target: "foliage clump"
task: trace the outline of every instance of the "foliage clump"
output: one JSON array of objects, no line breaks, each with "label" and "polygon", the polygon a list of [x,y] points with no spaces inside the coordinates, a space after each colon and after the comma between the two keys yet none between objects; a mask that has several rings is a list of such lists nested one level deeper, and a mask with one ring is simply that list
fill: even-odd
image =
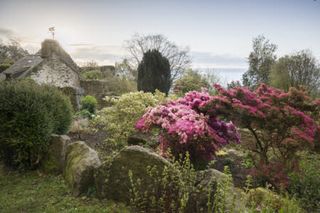
[{"label": "foliage clump", "polygon": [[306,152],[301,154],[301,159],[299,163],[299,170],[294,172],[290,174],[290,183],[289,192],[297,197],[301,202],[302,206],[310,212],[318,212],[320,209],[320,187],[319,189],[320,181],[320,159],[319,155]]},{"label": "foliage clump", "polygon": [[171,84],[171,79],[170,81],[171,76],[170,65],[168,59],[163,56],[159,51],[155,50],[150,50],[145,53],[141,62],[138,67],[138,90],[146,92],[154,92],[158,89],[161,92],[168,94]]},{"label": "foliage clump", "polygon": [[276,62],[276,58],[275,52],[278,46],[272,43],[262,35],[260,35],[253,39],[253,50],[250,54],[248,59],[249,61],[249,66],[248,71],[245,72],[242,77],[242,84],[251,88],[255,88],[261,83],[269,83],[269,76],[272,65]]},{"label": "foliage clump", "polygon": [[96,98],[93,96],[88,95],[82,98],[81,99],[81,110],[85,110],[92,114],[95,114],[96,113],[97,103],[98,105]]},{"label": "foliage clump", "polygon": [[143,114],[148,107],[152,107],[166,100],[165,95],[156,90],[155,94],[150,93],[146,93],[139,91],[141,92],[133,92],[124,94],[118,98],[111,98],[110,101],[113,106],[103,108],[97,115],[93,124],[101,126],[106,130],[108,134],[107,143],[113,144],[120,147],[127,144],[128,135],[129,136],[135,132],[134,125],[136,122]]},{"label": "foliage clump", "polygon": [[103,76],[101,71],[99,70],[92,70],[88,71],[85,71],[81,73],[81,77],[86,80],[98,80],[103,79]]},{"label": "foliage clump", "polygon": [[291,55],[287,55],[282,57],[278,59],[271,69],[270,74],[270,84],[278,88],[288,91],[290,87],[303,87],[311,94],[316,96],[320,94],[320,68],[319,64],[316,59],[309,50],[304,50]]},{"label": "foliage clump", "polygon": [[59,134],[63,134],[67,132],[72,120],[72,107],[69,99],[61,93],[58,89],[47,86],[40,86],[30,80],[22,81],[0,82],[0,145],[1,155],[6,165],[11,167],[27,169],[36,167],[48,148],[48,143],[50,135],[54,133]]},{"label": "foliage clump", "polygon": [[247,206],[251,209],[252,212],[260,211],[258,212],[281,212],[300,213],[304,212],[299,205],[299,204],[296,199],[288,197],[288,195],[284,196],[279,195],[270,190],[271,189],[265,188],[260,187],[258,188],[251,189],[246,192],[246,202]]},{"label": "foliage clump", "polygon": [[132,171],[129,171],[129,177],[131,185],[130,188],[130,204],[135,209],[144,212],[186,212],[187,205],[191,194],[195,189],[196,177],[196,172],[191,163],[187,154],[186,158],[174,161],[168,166],[166,166],[161,172],[156,166],[147,168],[149,176],[153,182],[148,184],[142,184],[142,180],[133,175]]},{"label": "foliage clump", "polygon": [[190,91],[201,91],[202,88],[207,88],[207,90],[210,86],[209,83],[202,75],[197,72],[190,69],[185,72],[183,76],[174,83],[174,91],[178,96],[182,96],[186,93]]}]

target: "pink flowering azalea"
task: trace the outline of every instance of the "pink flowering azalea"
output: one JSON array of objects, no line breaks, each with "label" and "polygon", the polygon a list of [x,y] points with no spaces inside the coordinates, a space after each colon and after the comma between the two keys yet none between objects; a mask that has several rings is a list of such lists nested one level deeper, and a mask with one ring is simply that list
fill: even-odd
[{"label": "pink flowering azalea", "polygon": [[196,160],[208,161],[212,159],[216,151],[221,147],[233,141],[240,142],[240,137],[235,127],[231,122],[227,123],[214,117],[201,112],[201,107],[213,98],[206,92],[193,92],[195,91],[187,93],[184,97],[166,104],[157,106],[148,110],[136,124],[136,128],[142,131],[148,131],[154,128],[160,128],[162,132],[159,140],[161,152],[164,154],[169,147],[174,155],[184,154],[188,151],[191,159]]},{"label": "pink flowering azalea", "polygon": [[252,148],[253,153],[257,153],[260,159],[259,161],[269,164],[268,151],[278,149],[285,163],[289,160],[285,158],[292,157],[299,147],[303,147],[306,144],[313,145],[316,137],[320,137],[320,127],[316,120],[319,120],[320,108],[320,100],[313,101],[305,92],[295,89],[291,89],[287,92],[262,84],[257,89],[253,91],[245,87],[238,87],[226,89],[217,84],[213,86],[217,90],[217,95],[212,96],[207,92],[197,92],[193,91],[188,93],[182,98],[170,102],[164,105],[157,106],[148,110],[136,124],[136,128],[142,131],[148,131],[155,127],[161,130],[160,141],[160,148],[163,154],[169,148],[176,155],[188,152],[193,160],[202,160],[207,161],[213,158],[215,152],[223,146],[232,142],[240,142],[240,136],[231,120],[238,126],[248,129],[255,138],[256,143]]}]

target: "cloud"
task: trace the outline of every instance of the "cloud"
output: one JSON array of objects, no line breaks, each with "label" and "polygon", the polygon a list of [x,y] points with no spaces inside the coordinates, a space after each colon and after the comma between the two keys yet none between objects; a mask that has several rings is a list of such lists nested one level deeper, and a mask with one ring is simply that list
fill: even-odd
[{"label": "cloud", "polygon": [[13,30],[5,28],[0,28],[0,36],[8,37],[9,38],[14,37],[15,34]]},{"label": "cloud", "polygon": [[100,64],[113,64],[117,61],[120,61],[124,56],[123,50],[121,46],[107,45],[97,45],[86,43],[78,43],[74,44],[70,44],[70,46],[74,48],[74,49],[70,51],[70,53],[75,60],[79,62],[91,61],[92,60],[96,61]]},{"label": "cloud", "polygon": [[76,47],[80,47],[93,46],[93,44],[91,43],[73,43],[69,44],[69,46]]},{"label": "cloud", "polygon": [[7,28],[0,28],[0,42],[6,43],[10,43],[12,40],[20,42],[20,40],[15,31],[12,30]]},{"label": "cloud", "polygon": [[33,37],[22,36],[22,35],[14,30],[6,28],[1,28],[0,26],[0,42],[6,43],[10,43],[13,41],[17,42],[25,48],[27,47],[31,47],[32,45],[33,49],[35,46],[39,46],[37,42],[35,42],[35,38]]},{"label": "cloud", "polygon": [[192,50],[191,55],[193,62],[193,66],[198,67],[206,67],[221,68],[225,68],[242,69],[248,67],[246,58],[228,54],[215,54],[208,52],[197,52],[193,51]]}]

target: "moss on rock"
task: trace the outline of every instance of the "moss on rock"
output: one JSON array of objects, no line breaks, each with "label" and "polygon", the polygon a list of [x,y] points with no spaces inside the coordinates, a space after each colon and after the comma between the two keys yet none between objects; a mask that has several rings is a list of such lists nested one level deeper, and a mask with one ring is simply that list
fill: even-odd
[{"label": "moss on rock", "polygon": [[101,164],[100,160],[96,151],[92,149],[82,141],[78,141],[69,145],[67,148],[66,157],[66,165],[64,171],[64,176],[66,181],[70,187],[73,195],[77,196],[81,194],[87,193],[90,188],[94,187],[94,170],[98,168]]},{"label": "moss on rock", "polygon": [[63,172],[63,170],[65,162],[66,148],[71,142],[70,138],[68,136],[64,135],[59,135],[53,134],[52,133],[49,147],[48,152],[44,159],[42,160],[41,164],[41,168],[45,173],[49,173],[58,174]]},{"label": "moss on rock", "polygon": [[100,167],[97,176],[96,180],[97,184],[97,188],[99,197],[106,197],[113,200],[117,201],[126,202],[128,203],[130,199],[130,195],[129,191],[131,186],[129,176],[129,171],[132,171],[133,176],[138,179],[138,178],[144,183],[152,182],[149,178],[153,178],[148,175],[148,167],[156,167],[159,171],[163,170],[166,165],[170,165],[168,161],[162,157],[142,147],[138,146],[131,146],[123,148],[119,153],[111,162],[105,163]]}]

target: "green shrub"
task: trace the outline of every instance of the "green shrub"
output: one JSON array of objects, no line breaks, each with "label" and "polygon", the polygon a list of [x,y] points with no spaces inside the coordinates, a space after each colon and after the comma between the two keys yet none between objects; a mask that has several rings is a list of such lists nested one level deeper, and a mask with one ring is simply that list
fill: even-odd
[{"label": "green shrub", "polygon": [[193,70],[189,69],[191,70],[187,70],[185,74],[179,79],[175,82],[174,87],[174,92],[179,96],[184,96],[184,94],[190,91],[201,91],[202,88],[207,88],[207,90],[210,86],[209,82],[202,76],[197,72]]},{"label": "green shrub", "polygon": [[135,132],[135,124],[139,118],[143,115],[147,107],[151,107],[165,101],[165,96],[163,93],[157,92],[153,95],[152,93],[136,92],[133,92],[124,94],[117,99],[113,98],[109,100],[113,106],[104,108],[98,113],[94,121],[94,125],[100,126],[104,127],[108,134],[107,143],[113,144],[120,147],[127,144],[127,139],[131,134]]},{"label": "green shrub", "polygon": [[73,108],[69,98],[61,91],[54,87],[45,85],[41,87],[43,87],[42,95],[44,96],[44,102],[51,113],[53,114],[54,126],[53,132],[56,134],[63,134],[67,133],[72,122],[73,112]]},{"label": "green shrub", "polygon": [[98,70],[92,70],[88,71],[85,71],[81,73],[81,77],[84,79],[89,80],[98,80],[103,78],[102,72]]},{"label": "green shrub", "polygon": [[294,195],[301,200],[301,203],[305,209],[306,209],[310,212],[316,212],[320,211],[320,155],[318,154],[302,153],[302,158],[299,164],[300,171],[290,174],[290,181],[289,192]]},{"label": "green shrub", "polygon": [[140,179],[134,176],[130,170],[129,172],[129,176],[131,184],[130,191],[130,205],[139,212],[185,212],[190,195],[195,190],[196,177],[196,173],[187,155],[187,157],[183,160],[173,161],[171,165],[167,166],[160,172],[156,167],[148,167],[148,176],[151,177],[152,183],[147,184]]},{"label": "green shrub", "polygon": [[262,212],[271,213],[275,212],[292,213],[300,213],[304,212],[300,207],[298,203],[294,198],[290,198],[286,195],[287,196],[282,196],[277,194],[266,188],[262,188],[260,187],[253,189],[249,190],[246,194],[246,199],[247,205],[251,211],[249,212]]},{"label": "green shrub", "polygon": [[86,110],[92,114],[95,114],[97,105],[98,104],[96,98],[92,96],[88,95],[82,98],[81,99],[81,110]]},{"label": "green shrub", "polygon": [[5,63],[1,63],[3,64],[0,64],[0,73],[5,70],[9,68],[12,64]]},{"label": "green shrub", "polygon": [[47,152],[49,138],[52,133],[62,134],[66,132],[70,125],[72,117],[71,106],[70,101],[57,89],[46,86],[40,86],[30,80],[23,81],[1,82],[0,87],[0,145],[1,155],[6,165],[10,167],[26,169],[37,167],[41,158]]}]

